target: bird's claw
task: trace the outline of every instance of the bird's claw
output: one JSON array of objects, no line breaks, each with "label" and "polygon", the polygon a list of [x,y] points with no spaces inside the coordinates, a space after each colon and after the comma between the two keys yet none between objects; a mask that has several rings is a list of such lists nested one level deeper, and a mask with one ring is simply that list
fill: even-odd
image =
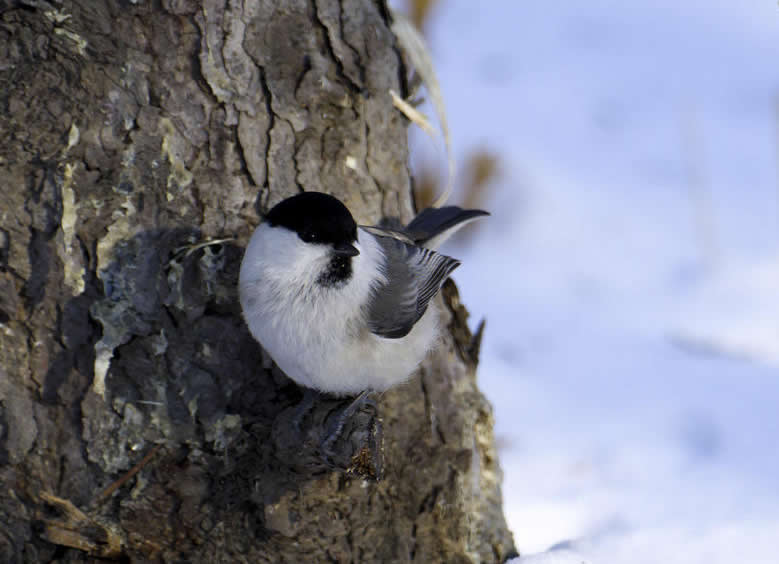
[{"label": "bird's claw", "polygon": [[367,391],[350,400],[332,398],[306,389],[302,400],[296,405],[284,411],[274,424],[274,437],[279,456],[291,465],[309,471],[324,467],[379,480],[382,474],[382,450],[383,434],[376,401]]}]

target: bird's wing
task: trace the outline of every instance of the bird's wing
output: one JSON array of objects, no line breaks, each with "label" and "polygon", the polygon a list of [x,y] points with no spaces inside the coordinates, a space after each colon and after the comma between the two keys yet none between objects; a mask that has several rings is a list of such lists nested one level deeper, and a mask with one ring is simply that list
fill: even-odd
[{"label": "bird's wing", "polygon": [[460,265],[459,261],[431,250],[415,246],[390,236],[375,237],[383,249],[386,260],[383,269],[388,282],[376,289],[368,308],[368,323],[372,333],[389,338],[401,338],[408,334],[425,312],[429,301],[434,297],[449,274]]}]

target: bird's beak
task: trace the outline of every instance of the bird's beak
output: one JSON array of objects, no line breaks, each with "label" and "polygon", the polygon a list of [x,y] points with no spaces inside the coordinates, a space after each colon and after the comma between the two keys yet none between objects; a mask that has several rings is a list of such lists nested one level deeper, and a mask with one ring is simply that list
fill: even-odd
[{"label": "bird's beak", "polygon": [[359,255],[359,250],[350,244],[341,244],[335,247],[334,246],[334,251],[337,256],[347,257],[351,257]]}]

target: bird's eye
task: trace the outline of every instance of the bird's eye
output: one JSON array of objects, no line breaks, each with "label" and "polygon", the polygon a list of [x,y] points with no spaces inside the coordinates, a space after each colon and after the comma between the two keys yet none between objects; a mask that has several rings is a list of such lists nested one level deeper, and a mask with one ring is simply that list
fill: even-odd
[{"label": "bird's eye", "polygon": [[307,242],[313,242],[317,240],[317,236],[315,233],[311,232],[305,232],[302,236],[303,240]]}]

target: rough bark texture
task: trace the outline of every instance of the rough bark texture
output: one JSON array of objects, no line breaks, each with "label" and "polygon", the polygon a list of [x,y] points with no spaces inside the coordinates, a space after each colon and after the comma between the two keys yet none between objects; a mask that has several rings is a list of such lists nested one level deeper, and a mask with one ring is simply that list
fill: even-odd
[{"label": "rough bark texture", "polygon": [[[312,445],[289,435],[290,410],[300,401],[301,391],[281,374],[247,333],[237,305],[235,281],[243,246],[265,209],[299,190],[324,190],[341,198],[364,224],[388,215],[408,219],[413,211],[407,167],[406,121],[393,107],[388,90],[402,91],[405,69],[389,28],[385,5],[367,0],[211,1],[0,1],[0,562],[89,561],[104,555],[136,561],[259,562],[468,562],[504,560],[514,549],[501,510],[500,475],[493,439],[491,409],[476,387],[474,354],[462,307],[450,282],[437,304],[449,321],[449,334],[414,379],[381,397],[377,407],[384,428],[381,481],[369,479],[379,462],[366,446],[376,421],[358,421],[354,458],[324,460]],[[322,399],[305,425],[320,428],[336,402]],[[223,238],[233,241],[203,246],[197,244]]]}]

